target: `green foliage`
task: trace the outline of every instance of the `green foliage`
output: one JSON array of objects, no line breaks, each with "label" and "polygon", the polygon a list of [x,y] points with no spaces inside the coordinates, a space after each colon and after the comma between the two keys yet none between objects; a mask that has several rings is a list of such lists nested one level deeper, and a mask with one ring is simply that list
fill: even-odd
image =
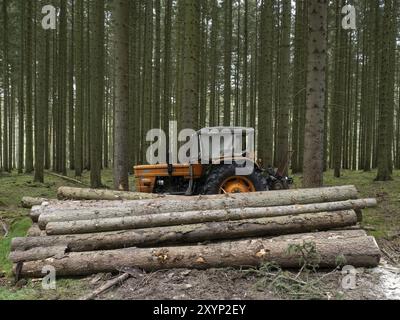
[{"label": "green foliage", "polygon": [[[256,289],[262,291],[268,290],[281,299],[330,299],[333,295],[334,288],[330,287],[328,283],[323,281],[327,276],[332,276],[338,272],[336,269],[329,273],[319,277],[314,271],[311,272],[303,266],[297,274],[286,270],[282,270],[279,265],[273,262],[266,262],[258,268],[254,268],[244,271],[244,275],[255,275],[258,279],[255,285]],[[335,295],[336,300],[340,298],[336,293]]]},{"label": "green foliage", "polygon": [[320,260],[320,256],[316,250],[316,246],[314,242],[310,242],[304,241],[303,244],[291,244],[288,246],[287,253],[289,255],[299,255],[299,266],[301,266],[303,270],[307,271],[310,270],[315,271],[318,267]]}]

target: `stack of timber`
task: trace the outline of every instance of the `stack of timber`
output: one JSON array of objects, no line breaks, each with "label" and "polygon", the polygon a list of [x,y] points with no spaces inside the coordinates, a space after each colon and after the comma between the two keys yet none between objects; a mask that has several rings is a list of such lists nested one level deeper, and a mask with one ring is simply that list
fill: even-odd
[{"label": "stack of timber", "polygon": [[[266,261],[278,263],[282,268],[298,268],[301,256],[297,253],[288,252],[290,245],[310,242],[314,244],[320,258],[319,267],[335,268],[339,262],[359,267],[375,267],[380,261],[380,251],[373,237],[369,237],[364,231],[355,228],[360,219],[362,209],[376,206],[376,199],[358,199],[358,192],[354,186],[343,186],[314,189],[306,189],[191,197],[151,195],[147,199],[136,193],[115,193],[108,190],[106,195],[101,191],[72,188],[59,188],[59,198],[70,200],[46,201],[38,206],[33,206],[31,216],[36,223],[27,237],[12,239],[10,259],[15,265],[14,271],[18,277],[40,277],[43,266],[52,265],[60,276],[84,275],[101,272],[114,272],[126,267],[140,268],[148,271],[170,268],[199,268],[257,266]],[[94,201],[93,195],[102,195],[108,200],[103,200],[100,196]]]}]

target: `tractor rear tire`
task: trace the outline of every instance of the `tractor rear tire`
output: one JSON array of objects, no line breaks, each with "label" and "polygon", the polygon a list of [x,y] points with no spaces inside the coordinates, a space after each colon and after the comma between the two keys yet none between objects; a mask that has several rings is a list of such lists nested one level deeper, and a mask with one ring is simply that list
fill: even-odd
[{"label": "tractor rear tire", "polygon": [[204,184],[202,194],[208,195],[225,193],[221,189],[221,188],[225,181],[235,177],[240,180],[246,181],[245,183],[251,184],[251,191],[245,191],[243,192],[262,191],[268,191],[268,186],[266,178],[262,175],[261,171],[255,167],[250,175],[244,176],[238,176],[235,169],[239,167],[237,164],[232,164],[230,165],[219,165],[214,167],[210,172]]}]

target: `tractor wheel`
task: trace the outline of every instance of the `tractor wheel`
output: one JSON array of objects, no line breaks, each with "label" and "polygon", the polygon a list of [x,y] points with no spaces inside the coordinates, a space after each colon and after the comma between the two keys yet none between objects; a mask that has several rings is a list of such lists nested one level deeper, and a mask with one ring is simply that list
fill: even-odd
[{"label": "tractor wheel", "polygon": [[203,190],[203,194],[213,194],[236,193],[243,193],[260,191],[264,191],[268,190],[267,186],[267,182],[261,172],[255,168],[252,174],[245,176],[240,176],[236,175],[236,171],[237,165],[234,164],[230,165],[221,165],[216,167],[212,169],[207,178],[204,184]]}]

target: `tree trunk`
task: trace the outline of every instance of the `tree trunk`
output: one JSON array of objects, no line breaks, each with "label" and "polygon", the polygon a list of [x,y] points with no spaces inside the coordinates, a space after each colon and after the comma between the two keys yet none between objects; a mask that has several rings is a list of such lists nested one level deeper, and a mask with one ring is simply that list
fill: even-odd
[{"label": "tree trunk", "polygon": [[49,33],[44,30],[40,31],[40,41],[39,72],[39,96],[38,98],[39,102],[35,108],[35,147],[34,180],[35,182],[44,183],[45,148],[44,143],[45,145],[45,115],[47,111],[48,99],[48,75],[47,70],[48,59],[46,61],[49,42]]},{"label": "tree trunk", "polygon": [[104,23],[105,17],[104,4],[104,0],[98,0],[93,3],[93,43],[91,46],[91,57],[93,61],[90,65],[91,77],[91,89],[90,114],[90,182],[92,188],[98,188],[102,186],[101,177],[102,155],[102,128],[104,104]]},{"label": "tree trunk", "polygon": [[76,7],[76,36],[75,34],[76,42],[75,67],[76,89],[75,121],[75,141],[74,145],[75,149],[74,151],[75,155],[74,160],[75,175],[79,178],[82,174],[83,166],[83,118],[84,96],[84,46],[84,7],[83,0],[77,0]]},{"label": "tree trunk", "polygon": [[310,31],[308,45],[308,49],[309,55],[308,59],[307,80],[307,100],[306,121],[304,141],[304,155],[303,170],[304,176],[303,185],[306,187],[319,187],[323,185],[323,149],[325,100],[326,68],[326,61],[327,39],[326,35],[327,23],[327,11],[328,5],[326,0],[312,3],[308,7]]},{"label": "tree trunk", "polygon": [[[110,250],[131,247],[150,247],[170,244],[209,241],[207,237],[211,236],[212,240],[231,239],[243,237],[243,235],[256,232],[258,236],[271,234],[272,224],[263,223],[261,218],[252,223],[230,222],[166,227],[108,232],[86,234],[68,235],[56,235],[48,236],[38,229],[37,224],[31,225],[32,232],[25,237],[13,238],[11,244],[11,251],[18,251],[21,255],[26,251],[33,252],[34,248],[47,247],[55,247],[66,246],[69,252],[80,252],[102,250]],[[312,237],[323,237],[327,234],[334,235],[338,237],[346,236],[346,239],[358,237],[366,236],[366,231],[359,229],[353,230],[338,230],[314,233]],[[288,231],[289,224],[284,227],[280,226],[280,232]],[[223,230],[220,226],[234,226],[235,230],[227,229]],[[291,235],[282,235],[279,238],[290,238]],[[346,218],[351,220],[353,218],[349,214]],[[304,234],[305,239],[308,234]],[[320,218],[319,223],[323,222]],[[292,230],[296,230],[295,226]]]},{"label": "tree trunk", "polygon": [[[35,224],[34,222],[31,227],[28,230],[26,236],[28,237],[35,238],[39,238],[45,236],[47,236],[46,235],[45,231],[41,230],[36,222]],[[28,239],[26,238],[20,238],[23,239]],[[37,222],[37,220],[35,221]]]},{"label": "tree trunk", "polygon": [[232,24],[232,0],[224,0],[224,56],[224,108],[223,115],[224,113],[223,122],[224,126],[230,126],[231,122],[231,79],[232,57],[232,33],[233,29]]},{"label": "tree trunk", "polygon": [[63,257],[67,249],[67,246],[53,246],[49,247],[40,247],[29,250],[23,251],[15,251],[11,252],[8,258],[14,263],[22,262],[27,261],[38,260],[45,259],[51,257]]},{"label": "tree trunk", "polygon": [[[8,110],[9,112],[11,104],[9,90],[10,87],[9,84],[10,75],[9,77],[9,61],[8,30],[8,0],[3,0],[2,8],[3,10],[3,60],[2,58],[3,66],[3,108],[4,112],[3,131],[3,138],[2,136],[3,144],[2,146],[3,150],[3,159],[2,159],[4,171],[11,171],[9,164],[9,158],[11,155],[9,152],[9,130],[8,126],[9,116]],[[1,164],[1,154],[0,157],[0,171],[2,167]],[[0,132],[0,140],[1,138],[1,130]],[[1,115],[0,117],[0,124],[1,122]]]},{"label": "tree trunk", "polygon": [[[46,232],[48,235],[61,234],[74,234],[96,232],[124,230],[127,229],[150,228],[154,227],[180,225],[208,222],[234,220],[240,220],[265,217],[272,219],[275,217],[290,215],[298,215],[299,213],[310,212],[305,208],[310,208],[311,212],[319,213],[318,206],[307,205],[299,210],[293,206],[288,208],[282,207],[276,207],[278,211],[270,210],[272,208],[250,208],[213,211],[196,211],[176,213],[170,213],[128,217],[85,220],[49,222],[46,226]],[[320,206],[325,206],[330,207],[325,204]]]},{"label": "tree trunk", "polygon": [[25,197],[23,197],[21,201],[21,204],[23,208],[31,208],[34,206],[38,206],[42,204],[44,202],[49,201],[45,198]]},{"label": "tree trunk", "polygon": [[200,5],[198,0],[186,0],[184,6],[184,23],[185,31],[184,42],[183,85],[183,105],[180,111],[180,124],[183,129],[190,129],[197,130],[198,128],[199,102],[199,70],[198,66],[200,58],[199,54],[200,42],[200,24],[199,19]]},{"label": "tree trunk", "polygon": [[121,190],[129,191],[128,169],[129,161],[128,141],[129,137],[128,121],[129,93],[129,79],[126,70],[129,59],[129,35],[128,31],[129,9],[129,0],[119,0],[114,3],[113,14],[113,19],[115,27],[114,42],[116,46],[116,98],[114,128],[114,189]]},{"label": "tree trunk", "polygon": [[374,267],[378,265],[380,258],[380,252],[374,238],[364,236],[347,239],[345,232],[343,238],[328,233],[316,235],[293,235],[289,237],[279,237],[271,239],[257,239],[217,243],[198,246],[185,246],[158,248],[130,248],[115,250],[78,253],[69,253],[59,259],[53,257],[48,259],[26,262],[22,264],[19,276],[26,277],[42,277],[42,268],[47,265],[52,265],[57,271],[57,276],[85,275],[103,272],[114,272],[123,267],[134,267],[150,271],[174,268],[194,268],[198,269],[215,268],[257,266],[266,262],[275,262],[283,268],[299,268],[301,264],[301,254],[289,251],[290,246],[295,244],[302,245],[305,241],[314,243],[319,257],[319,267],[328,268],[333,268],[337,266],[339,256],[345,264],[357,267]]},{"label": "tree trunk", "polygon": [[[22,173],[24,165],[24,121],[25,99],[25,88],[24,84],[25,68],[25,63],[23,54],[21,52],[20,56],[19,77],[18,100],[18,173]],[[25,2],[20,2],[20,11],[21,16],[20,33],[20,48],[22,52],[25,48],[25,36],[26,38],[25,29],[26,18],[25,9]]]},{"label": "tree trunk", "polygon": [[[339,201],[357,198],[358,193],[354,186],[345,186],[341,187],[333,187],[317,189],[306,189],[236,194],[218,195],[192,197],[162,198],[150,200],[123,201],[123,202],[116,201],[110,202],[106,201],[92,202],[62,202],[61,206],[56,203],[34,209],[40,211],[40,222],[41,226],[45,226],[48,222],[53,221],[82,220],[97,218],[118,217],[157,213],[190,211],[203,210],[215,210],[232,208],[279,206],[294,204],[309,204],[314,203]],[[95,197],[98,191],[92,191]],[[115,198],[115,192],[110,195]]]},{"label": "tree trunk", "polygon": [[171,63],[171,50],[172,46],[171,41],[172,19],[172,0],[167,0],[165,5],[164,26],[164,51],[163,72],[164,70],[163,79],[163,93],[162,104],[163,108],[162,113],[162,124],[161,128],[167,133],[167,137],[166,146],[169,147],[169,121],[171,113],[171,93],[172,89],[171,82],[172,77],[171,70],[172,70]]},{"label": "tree trunk", "polygon": [[[327,230],[352,226],[356,224],[357,218],[353,210],[336,212],[325,212],[313,214],[306,214],[295,216],[286,216],[271,218],[252,219],[237,221],[217,222],[187,225],[182,225],[110,232],[83,234],[51,235],[39,237],[41,233],[36,232],[29,238],[14,238],[12,242],[12,251],[19,251],[19,257],[24,257],[22,252],[26,251],[29,256],[33,255],[36,247],[41,255],[41,247],[66,246],[72,252],[115,249],[129,247],[147,247],[163,245],[192,243],[215,240],[236,239],[250,237],[261,237],[310,232]],[[41,258],[29,259],[36,260]]]},{"label": "tree trunk", "polygon": [[280,74],[279,81],[279,111],[277,117],[278,128],[277,132],[276,159],[276,166],[279,167],[279,173],[284,176],[288,175],[288,168],[287,164],[289,160],[288,158],[289,144],[289,123],[290,101],[290,65],[291,61],[290,56],[290,45],[291,23],[291,0],[283,0],[282,13],[282,32],[279,52],[280,58],[279,62],[280,62],[279,70]]},{"label": "tree trunk", "polygon": [[163,197],[160,195],[148,193],[129,192],[123,191],[117,191],[102,189],[91,189],[68,187],[60,187],[57,193],[58,199],[63,200],[67,199],[80,200],[132,200],[153,199]]},{"label": "tree trunk", "polygon": [[387,181],[392,180],[392,169],[393,171],[392,158],[393,128],[394,108],[394,87],[395,75],[394,71],[396,46],[396,17],[393,13],[395,10],[394,4],[396,1],[390,0],[386,0],[384,9],[382,43],[382,52],[380,64],[379,101],[379,109],[378,134],[377,139],[379,155],[378,158],[378,172],[375,181]]},{"label": "tree trunk", "polygon": [[265,0],[262,5],[261,14],[260,38],[261,42],[260,46],[259,65],[260,69],[259,78],[258,120],[258,148],[258,159],[260,159],[265,167],[273,165],[273,134],[272,130],[273,126],[272,113],[272,109],[273,83],[272,79],[273,63],[273,49],[272,45],[273,35],[273,13],[273,0]]},{"label": "tree trunk", "polygon": [[144,0],[145,7],[144,20],[144,36],[142,64],[142,85],[141,108],[140,116],[142,116],[141,135],[142,140],[141,149],[141,158],[146,154],[146,150],[150,143],[146,141],[147,132],[151,129],[152,107],[153,103],[152,94],[153,71],[152,73],[153,57],[153,45],[154,41],[153,22],[153,0]]},{"label": "tree trunk", "polygon": [[27,0],[27,26],[25,60],[26,58],[26,111],[25,134],[25,173],[33,173],[33,97],[32,80],[33,76],[32,67],[33,62],[32,51],[32,43],[33,39],[32,35],[33,23],[32,18],[33,8],[33,4],[32,0]]}]

